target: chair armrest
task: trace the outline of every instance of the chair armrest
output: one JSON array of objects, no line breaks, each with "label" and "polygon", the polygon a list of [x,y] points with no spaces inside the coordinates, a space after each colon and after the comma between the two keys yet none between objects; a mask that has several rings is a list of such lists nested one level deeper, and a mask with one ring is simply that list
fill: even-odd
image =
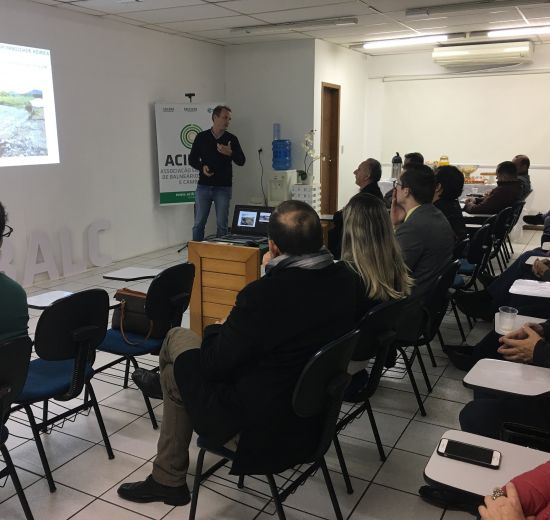
[{"label": "chair armrest", "polygon": [[550,452],[550,432],[542,429],[521,424],[515,423],[504,423],[501,430],[501,437],[504,441],[547,452]]}]

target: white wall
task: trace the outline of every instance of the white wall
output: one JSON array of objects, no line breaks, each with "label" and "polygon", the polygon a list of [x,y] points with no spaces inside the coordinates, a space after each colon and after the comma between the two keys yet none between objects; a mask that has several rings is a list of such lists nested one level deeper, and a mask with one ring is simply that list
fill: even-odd
[{"label": "white wall", "polygon": [[[369,119],[370,111],[366,103],[367,85],[367,57],[356,52],[319,40],[315,40],[315,87],[313,92],[314,100],[314,111],[315,129],[321,129],[321,104],[322,82],[340,85],[340,144],[338,198],[338,206],[342,207],[358,190],[353,173],[359,163],[368,157],[367,152],[366,123]],[[315,171],[318,179],[319,171],[319,164],[315,163]],[[319,136],[318,132],[316,149],[319,150]]]},{"label": "white wall", "polygon": [[226,100],[233,110],[232,132],[237,135],[247,158],[245,166],[241,168],[234,166],[233,187],[233,202],[242,204],[254,200],[261,203],[260,174],[261,170],[257,150],[263,148],[262,160],[264,167],[264,188],[266,197],[272,160],[273,123],[281,123],[281,139],[292,139],[292,161],[294,169],[300,168],[303,153],[300,145],[306,132],[313,128],[313,113],[314,101],[312,96],[314,75],[314,59],[315,45],[314,40],[299,40],[234,46],[226,48]]},{"label": "white wall", "polygon": [[102,253],[121,259],[186,241],[191,237],[192,206],[159,207],[153,103],[157,101],[186,102],[183,92],[197,92],[196,102],[224,98],[224,51],[222,47],[201,43],[21,0],[1,0],[0,33],[2,42],[51,49],[61,163],[57,165],[0,168],[1,201],[5,204],[15,231],[13,240],[20,280],[26,247],[26,236],[34,229],[45,229],[53,243],[57,242],[56,233],[64,225],[72,230],[76,258],[83,258],[83,233],[87,225],[100,216],[112,221],[112,229],[104,233],[100,241]]},{"label": "white wall", "polygon": [[382,56],[369,59],[369,92],[374,94],[369,99],[369,107],[379,107],[378,128],[370,128],[370,133],[382,135],[381,161],[388,163],[396,152],[421,151],[427,160],[435,160],[445,153],[453,163],[483,165],[485,170],[520,153],[528,155],[532,163],[531,175],[535,191],[529,202],[530,209],[547,210],[550,185],[550,129],[548,123],[550,119],[550,104],[547,99],[550,88],[550,45],[537,45],[535,55],[535,63],[525,66],[466,74],[453,74],[432,63],[430,53],[426,52],[396,56]]}]

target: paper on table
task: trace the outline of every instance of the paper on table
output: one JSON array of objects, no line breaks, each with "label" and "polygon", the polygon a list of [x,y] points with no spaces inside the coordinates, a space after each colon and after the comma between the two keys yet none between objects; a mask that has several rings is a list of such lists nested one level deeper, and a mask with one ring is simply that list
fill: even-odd
[{"label": "paper on table", "polygon": [[550,242],[546,242],[542,243],[542,244],[541,248],[546,251],[550,251]]},{"label": "paper on table", "polygon": [[550,257],[544,256],[532,256],[528,258],[525,263],[527,265],[533,265],[537,259],[541,260],[546,259],[546,260],[550,260]]},{"label": "paper on table", "polygon": [[542,282],[531,280],[525,280],[521,279],[515,281],[511,287],[509,292],[513,294],[519,294],[528,296],[543,297],[550,298],[550,282]]}]

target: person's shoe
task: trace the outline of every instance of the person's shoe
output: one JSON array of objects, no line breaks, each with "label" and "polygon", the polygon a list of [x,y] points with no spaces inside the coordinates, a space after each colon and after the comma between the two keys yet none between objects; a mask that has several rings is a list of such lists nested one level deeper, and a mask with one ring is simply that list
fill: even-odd
[{"label": "person's shoe", "polygon": [[539,213],[535,215],[526,215],[523,217],[523,221],[527,224],[532,225],[544,225],[544,218],[542,214],[543,213]]},{"label": "person's shoe", "polygon": [[163,399],[163,394],[160,382],[160,376],[158,372],[154,372],[141,368],[137,368],[132,375],[132,379],[140,390],[148,397],[158,399]]},{"label": "person's shoe", "polygon": [[460,370],[467,371],[471,370],[478,360],[478,359],[474,354],[474,348],[466,345],[467,346],[447,346],[446,353],[452,365],[456,368]]},{"label": "person's shoe", "polygon": [[467,292],[457,291],[454,296],[454,299],[459,309],[466,315],[470,317],[491,321],[494,319],[494,309],[495,305],[490,294],[485,290],[481,291],[473,292]]},{"label": "person's shoe", "polygon": [[123,484],[118,488],[117,492],[119,496],[127,500],[140,503],[159,502],[163,502],[168,505],[177,506],[187,505],[190,501],[190,494],[187,485],[176,487],[171,487],[162,485],[156,482],[150,474],[145,481],[136,482]]},{"label": "person's shoe", "polygon": [[420,497],[429,503],[438,507],[468,512],[474,515],[477,515],[477,507],[483,503],[482,497],[478,497],[475,495],[465,492],[441,489],[436,488],[429,486],[422,486],[419,490]]}]

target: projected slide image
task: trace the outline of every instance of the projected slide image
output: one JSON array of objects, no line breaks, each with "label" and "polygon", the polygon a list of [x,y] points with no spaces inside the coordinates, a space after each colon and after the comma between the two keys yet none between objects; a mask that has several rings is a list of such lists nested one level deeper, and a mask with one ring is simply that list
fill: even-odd
[{"label": "projected slide image", "polygon": [[259,218],[259,222],[264,223],[268,223],[270,218],[271,214],[270,212],[260,212]]},{"label": "projected slide image", "polygon": [[238,226],[243,227],[251,227],[251,228],[255,227],[257,215],[256,212],[242,211],[239,214]]},{"label": "projected slide image", "polygon": [[48,50],[5,44],[0,43],[0,166],[12,166],[26,164],[38,164],[58,162],[57,134],[50,59],[50,54]]}]

